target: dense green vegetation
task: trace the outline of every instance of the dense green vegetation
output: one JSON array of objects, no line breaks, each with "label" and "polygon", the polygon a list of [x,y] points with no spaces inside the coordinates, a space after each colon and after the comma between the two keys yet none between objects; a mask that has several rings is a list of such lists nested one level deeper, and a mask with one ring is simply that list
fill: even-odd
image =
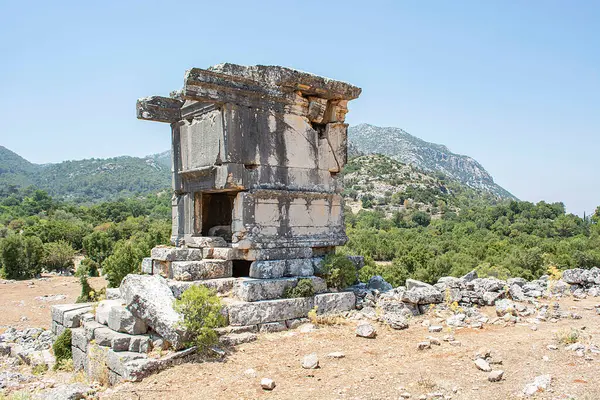
[{"label": "dense green vegetation", "polygon": [[124,156],[107,159],[90,159],[42,165],[33,164],[0,145],[0,187],[9,187],[24,188],[31,185],[43,190],[58,199],[68,200],[73,202],[88,203],[112,200],[122,197],[128,197],[155,193],[169,188],[171,179],[170,166],[170,153],[168,152],[141,158]]},{"label": "dense green vegetation", "polygon": [[[362,281],[378,273],[395,286],[402,284],[407,277],[433,282],[445,275],[458,276],[476,268],[481,274],[501,277],[516,276],[535,278],[545,273],[551,265],[561,269],[600,266],[600,207],[591,218],[585,219],[566,213],[563,204],[532,203],[503,199],[491,194],[470,188],[448,179],[441,174],[429,174],[383,156],[372,155],[358,157],[351,161],[344,172],[347,202],[361,209],[356,214],[346,209],[346,220],[349,242],[339,252],[366,256],[369,264],[359,273]],[[13,185],[0,186],[0,275],[15,279],[25,279],[38,275],[42,270],[57,271],[72,269],[73,253],[85,255],[81,276],[95,276],[100,268],[112,287],[118,286],[125,275],[139,270],[142,258],[148,256],[152,247],[159,244],[168,244],[170,233],[170,199],[168,191],[90,205],[83,205],[54,199],[46,192],[33,188],[19,189]],[[343,287],[354,278],[345,257],[328,258],[323,274],[331,287]],[[89,289],[83,288],[82,299],[89,294]]]},{"label": "dense green vegetation", "polygon": [[0,191],[0,274],[10,279],[26,279],[38,275],[42,270],[53,271],[70,270],[73,266],[73,255],[78,252],[87,256],[83,263],[88,275],[95,275],[98,268],[102,268],[112,286],[118,286],[121,280],[127,273],[139,270],[141,259],[149,254],[151,248],[159,244],[168,244],[170,233],[170,198],[165,194],[125,199],[88,206],[81,206],[54,200],[46,192],[32,188],[18,190],[14,187],[2,187]]},{"label": "dense green vegetation", "polygon": [[[476,206],[432,220],[427,224],[415,217],[419,211],[408,213],[396,213],[390,218],[380,211],[361,210],[357,215],[347,214],[347,232],[350,240],[342,251],[364,255],[371,261],[360,273],[361,280],[366,280],[373,275],[379,274],[395,286],[403,284],[407,276],[432,283],[442,276],[460,276],[476,268],[484,276],[536,278],[546,273],[550,265],[563,269],[600,267],[600,206],[592,218],[584,220],[572,214],[566,214],[563,203],[535,203],[511,201],[492,206]],[[386,265],[376,264],[372,260],[392,262]]]}]

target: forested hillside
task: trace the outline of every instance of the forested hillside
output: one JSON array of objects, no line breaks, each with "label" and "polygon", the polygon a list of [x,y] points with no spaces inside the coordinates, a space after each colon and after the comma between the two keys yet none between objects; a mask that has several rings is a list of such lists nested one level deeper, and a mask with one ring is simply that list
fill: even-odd
[{"label": "forested hillside", "polygon": [[139,195],[143,195],[169,189],[171,180],[170,165],[170,153],[166,152],[142,158],[124,156],[106,159],[90,159],[42,165],[32,164],[15,153],[5,148],[0,146],[0,186],[12,186],[23,188],[31,186],[44,190],[55,197],[76,202],[89,203]]}]

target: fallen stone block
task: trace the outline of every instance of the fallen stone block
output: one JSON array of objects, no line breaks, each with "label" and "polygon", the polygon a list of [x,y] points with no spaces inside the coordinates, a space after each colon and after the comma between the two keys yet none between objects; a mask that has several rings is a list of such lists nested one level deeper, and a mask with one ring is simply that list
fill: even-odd
[{"label": "fallen stone block", "polygon": [[243,332],[241,333],[232,333],[224,335],[219,338],[219,342],[223,345],[228,346],[235,346],[244,343],[255,341],[257,338],[257,334],[250,332]]},{"label": "fallen stone block", "polygon": [[60,325],[64,325],[65,313],[87,308],[88,309],[80,314],[82,314],[89,311],[91,308],[91,303],[78,303],[76,304],[68,304],[52,305],[51,312],[52,320],[60,324]]},{"label": "fallen stone block", "polygon": [[[121,290],[127,307],[132,314],[146,322],[146,324],[168,341],[176,349],[182,348],[187,339],[185,331],[181,327],[181,315],[176,312],[173,308],[173,303],[175,298],[165,279],[157,275],[147,276],[130,274],[125,277],[121,285]],[[238,323],[238,325],[247,325],[247,323]]]},{"label": "fallen stone block", "polygon": [[126,351],[122,352],[116,352],[110,349],[107,354],[107,367],[121,377],[126,374],[125,363],[135,360],[140,359],[146,359],[147,355],[136,352],[130,352]]}]

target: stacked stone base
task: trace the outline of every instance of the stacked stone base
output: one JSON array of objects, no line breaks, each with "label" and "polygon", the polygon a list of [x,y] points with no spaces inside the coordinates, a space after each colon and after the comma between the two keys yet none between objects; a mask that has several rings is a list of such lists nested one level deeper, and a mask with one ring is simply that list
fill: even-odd
[{"label": "stacked stone base", "polygon": [[[155,296],[157,284],[167,292],[165,300],[159,299],[158,305],[170,304],[192,285],[209,286],[221,299],[228,327],[217,329],[222,345],[234,345],[255,340],[258,332],[276,332],[295,328],[305,321],[309,312],[314,309],[317,314],[340,313],[355,309],[356,295],[351,291],[331,292],[322,278],[314,275],[322,263],[322,252],[316,258],[312,249],[288,252],[277,249],[253,253],[252,257],[261,256],[303,255],[308,257],[270,260],[246,260],[247,276],[234,277],[234,256],[240,252],[228,247],[208,247],[217,244],[224,245],[220,238],[203,238],[204,248],[159,247],[152,250],[152,257],[144,260],[142,269],[145,274],[159,276],[130,276],[125,279],[120,290],[109,290],[109,299],[96,303],[53,306],[53,331],[58,335],[66,328],[72,329],[72,349],[75,370],[84,370],[90,379],[113,384],[124,380],[137,381],[152,373],[183,361],[193,353],[193,349],[173,350],[183,348],[176,324],[166,330],[163,322],[144,317],[131,294],[135,285],[136,296]],[[310,297],[298,298],[283,298],[287,289],[295,286],[300,279],[310,279],[316,294]],[[171,344],[157,332],[163,332],[168,338],[172,332],[180,343]],[[136,284],[125,283],[130,277],[135,278]]]}]

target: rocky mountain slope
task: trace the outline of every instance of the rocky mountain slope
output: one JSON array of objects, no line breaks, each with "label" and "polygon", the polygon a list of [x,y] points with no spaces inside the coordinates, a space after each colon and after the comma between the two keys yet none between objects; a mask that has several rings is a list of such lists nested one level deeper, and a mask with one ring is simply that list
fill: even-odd
[{"label": "rocky mountain slope", "polygon": [[367,124],[361,124],[349,128],[348,137],[351,144],[353,153],[371,154],[376,153],[386,155],[403,163],[413,165],[423,170],[435,173],[440,173],[451,179],[456,180],[476,189],[481,189],[503,198],[515,198],[511,193],[495,183],[491,175],[475,160],[470,157],[453,153],[444,145],[429,143],[411,135],[400,128],[386,127],[379,127]]}]

